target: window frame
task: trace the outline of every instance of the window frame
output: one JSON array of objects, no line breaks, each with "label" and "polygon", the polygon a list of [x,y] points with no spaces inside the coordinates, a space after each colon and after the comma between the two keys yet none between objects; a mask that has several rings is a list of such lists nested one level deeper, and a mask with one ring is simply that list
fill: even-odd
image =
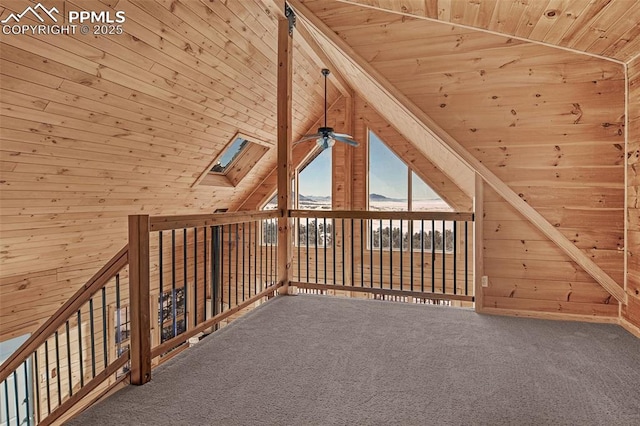
[{"label": "window frame", "polygon": [[[444,199],[424,181],[416,171],[387,145],[383,138],[382,138],[369,127],[367,127],[367,134],[366,191],[366,195],[367,211],[371,211],[370,204],[371,187],[370,170],[371,150],[370,146],[371,142],[371,134],[373,133],[379,141],[407,167],[407,199],[407,211],[412,213],[413,209],[413,174],[422,181],[426,185],[448,205]],[[394,242],[390,241],[389,247],[374,247],[368,231],[367,236],[367,249],[377,251],[392,251],[390,250],[400,251],[400,247],[392,247]],[[402,252],[411,250],[410,246],[413,242],[414,226],[412,221],[402,221],[407,223],[406,229],[409,235],[409,244],[402,245]],[[390,233],[393,234],[393,224],[396,220],[391,221],[385,220],[389,225]],[[448,251],[445,244],[444,254],[453,253],[453,247]],[[430,253],[435,249],[432,247],[428,249],[426,247],[423,252]],[[454,241],[454,245],[458,244],[462,242],[459,232],[458,237],[459,241]],[[446,233],[446,225],[442,225],[442,235]],[[372,226],[371,221],[367,221],[368,226]],[[441,249],[435,253],[443,253]],[[401,241],[403,240],[403,236],[401,236]],[[439,232],[438,228],[435,232]],[[454,210],[449,206],[450,209]]]},{"label": "window frame", "polygon": [[[233,187],[237,186],[249,173],[249,170],[234,183],[229,176],[229,173],[237,163],[251,151],[257,150],[258,158],[256,162],[263,158],[274,146],[259,138],[241,131],[237,131],[234,135],[225,145],[223,149],[208,164],[191,186],[192,188],[199,185],[210,186]],[[224,156],[226,152],[239,138],[248,142],[247,144],[238,154],[225,168],[224,172],[213,172],[211,170],[220,159]]]}]

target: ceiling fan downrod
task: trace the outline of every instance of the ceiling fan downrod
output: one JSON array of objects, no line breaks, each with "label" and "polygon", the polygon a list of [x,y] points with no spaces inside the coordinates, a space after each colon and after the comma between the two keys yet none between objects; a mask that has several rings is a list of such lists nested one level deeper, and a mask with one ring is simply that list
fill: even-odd
[{"label": "ceiling fan downrod", "polygon": [[327,102],[327,77],[330,73],[330,69],[323,68],[322,70],[322,74],[324,77],[324,126],[326,129],[327,125],[327,107],[328,109]]}]

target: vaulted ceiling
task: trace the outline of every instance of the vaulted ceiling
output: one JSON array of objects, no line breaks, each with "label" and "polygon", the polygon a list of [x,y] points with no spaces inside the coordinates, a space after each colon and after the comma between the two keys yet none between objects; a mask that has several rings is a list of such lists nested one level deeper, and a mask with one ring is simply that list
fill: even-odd
[{"label": "vaulted ceiling", "polygon": [[[212,1],[160,0],[48,0],[47,6],[126,12],[122,35],[0,35],[0,231],[2,235],[0,279],[0,293],[18,290],[33,273],[57,280],[60,291],[45,297],[61,300],[126,242],[126,215],[136,213],[163,214],[210,213],[215,209],[241,206],[252,194],[267,194],[275,166],[277,21],[279,13],[274,0]],[[638,56],[640,49],[640,1],[631,0],[364,0],[334,1],[304,0],[305,5],[380,73],[469,149],[479,159],[569,235],[613,276],[622,272],[619,256],[621,228],[607,234],[585,229],[601,222],[619,223],[625,194],[621,187],[624,138],[624,68],[619,64]],[[304,39],[301,28],[294,36],[293,138],[312,129],[324,110],[320,70],[324,65],[334,70],[329,87],[329,105],[341,97],[337,77],[344,72],[311,38]],[[247,134],[272,147],[237,186],[191,186],[238,131]],[[0,1],[1,19],[37,3],[27,0]],[[577,191],[580,196],[570,217],[552,204]],[[0,306],[0,323],[20,310],[4,303]],[[414,144],[417,153],[425,156],[427,147]],[[369,102],[381,114],[386,105]],[[558,187],[552,194],[545,190],[548,183]],[[37,23],[25,16],[25,23]]]},{"label": "vaulted ceiling", "polygon": [[[384,7],[364,7],[356,1],[326,2],[310,0],[290,0],[313,35],[356,91],[418,149],[430,158],[464,190],[474,179],[465,165],[476,171],[491,188],[489,203],[485,203],[485,232],[492,245],[486,252],[486,271],[501,283],[487,292],[492,307],[505,309],[532,306],[530,297],[514,301],[518,286],[542,275],[530,272],[546,263],[543,253],[520,252],[512,259],[509,252],[516,246],[554,241],[557,270],[527,284],[553,291],[567,278],[593,285],[592,277],[619,300],[625,300],[624,284],[625,148],[626,68],[620,60],[585,51],[594,43],[566,47],[404,13],[418,2],[390,2]],[[619,1],[601,12],[608,17],[631,4]],[[438,2],[437,5],[459,5],[466,2]],[[609,315],[616,315],[615,306],[608,306]],[[598,308],[581,306],[584,313]],[[590,275],[572,276],[571,271]],[[601,24],[603,14],[593,20]],[[637,56],[633,49],[627,57]],[[606,297],[598,303],[610,303]],[[506,2],[499,2],[499,12]]]},{"label": "vaulted ceiling", "polygon": [[340,16],[344,18],[335,28],[339,33],[341,24],[353,29],[348,17],[348,3],[366,6],[372,11],[376,9],[395,12],[403,16],[413,16],[463,27],[507,35],[610,58],[627,63],[640,53],[640,3],[635,0],[479,0],[340,0],[344,8],[318,0],[308,0],[303,2],[316,12],[331,11],[332,16]]}]

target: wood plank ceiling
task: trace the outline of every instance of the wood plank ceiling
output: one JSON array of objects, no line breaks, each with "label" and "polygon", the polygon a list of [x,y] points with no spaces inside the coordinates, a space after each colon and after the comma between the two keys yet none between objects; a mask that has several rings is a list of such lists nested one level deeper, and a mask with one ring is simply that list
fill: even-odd
[{"label": "wood plank ceiling", "polygon": [[[350,3],[374,7],[409,15],[476,28],[585,52],[626,62],[640,55],[640,2],[636,0],[507,0],[341,0]],[[335,13],[340,13],[332,7]]]},{"label": "wood plank ceiling", "polygon": [[[237,187],[190,186],[238,130],[274,145],[276,128],[276,17],[266,0],[221,1],[191,0],[47,0],[47,6],[126,13],[123,35],[0,35],[0,263],[0,294],[14,294],[10,304],[4,296],[0,303],[0,324],[44,318],[125,243],[127,214],[187,214],[240,205],[275,168],[275,149],[271,149]],[[621,274],[622,196],[623,73],[617,64],[470,28],[475,27],[627,61],[640,52],[639,0],[578,0],[504,1],[410,0],[394,1],[354,0],[350,3],[307,0],[306,4],[412,99],[493,169],[617,279]],[[321,63],[296,41],[294,57],[294,136],[306,132],[322,113]],[[518,229],[519,219],[488,195],[495,208],[488,224],[500,228],[502,237],[515,228],[514,236],[498,240],[499,248],[527,236],[526,257],[547,247],[535,231]],[[533,257],[527,269],[513,259],[505,260],[507,278],[524,277],[523,286],[536,286],[530,265],[548,266],[544,261]],[[563,257],[555,255],[561,272],[554,278],[566,281],[588,281]],[[37,3],[26,0],[2,0],[0,18]],[[380,7],[468,27],[458,27],[381,12],[364,6]],[[606,297],[596,290],[582,297],[594,304]],[[615,224],[610,232],[592,230],[601,223]],[[339,97],[338,89],[329,85],[329,104]],[[35,294],[40,298],[37,306],[25,304]],[[557,208],[570,197],[569,209]],[[507,284],[495,290],[509,293]],[[500,293],[499,304],[509,298]],[[24,23],[37,23],[25,16]]]},{"label": "wood plank ceiling", "polygon": [[[0,324],[25,314],[4,295],[17,291],[52,299],[58,304],[126,243],[126,219],[128,214],[170,214],[207,213],[239,203],[275,166],[276,112],[277,18],[258,0],[220,2],[216,1],[114,0],[105,2],[68,0],[45,3],[63,10],[125,11],[126,17],[122,35],[0,35],[0,165],[0,230],[1,234],[0,275],[8,286],[1,286]],[[256,138],[273,147],[236,187],[190,186],[238,131]],[[293,128],[294,138],[306,131],[323,113],[323,92],[321,67],[296,40],[294,53]],[[11,12],[18,13],[34,3],[24,0],[2,1],[2,20]],[[29,314],[37,318],[52,308],[42,299],[38,312],[31,306]],[[57,278],[36,285],[33,273]],[[341,96],[334,86],[329,85],[329,103]],[[37,24],[35,20],[25,16],[22,23]],[[26,300],[16,293],[13,301]]]},{"label": "wood plank ceiling", "polygon": [[[346,3],[305,0],[304,5],[405,97],[439,125],[477,159],[601,267],[621,286],[624,281],[624,218],[625,74],[623,65],[618,62],[431,20],[418,19]],[[529,309],[580,314],[617,316],[617,305],[582,269],[551,245],[548,239],[491,190],[485,199],[485,263],[492,282],[485,299],[491,307],[506,309]],[[352,82],[356,91],[367,99],[371,91],[354,76]],[[382,116],[388,107],[373,103]],[[566,300],[558,300],[557,288],[561,288]],[[340,58],[346,70],[350,63]],[[322,46],[332,49],[317,37]]]}]

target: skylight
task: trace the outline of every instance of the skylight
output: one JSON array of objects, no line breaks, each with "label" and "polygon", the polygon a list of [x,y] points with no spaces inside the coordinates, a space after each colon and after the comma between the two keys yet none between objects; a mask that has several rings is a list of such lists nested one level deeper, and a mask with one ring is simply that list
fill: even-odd
[{"label": "skylight", "polygon": [[216,173],[220,173],[224,174],[228,168],[233,162],[242,152],[249,144],[247,140],[241,137],[237,137],[234,141],[224,152],[220,158],[213,166],[210,171]]},{"label": "skylight", "polygon": [[207,186],[230,187],[234,187],[238,185],[240,181],[251,173],[254,167],[269,150],[274,145],[265,142],[253,136],[238,132],[231,138],[223,149],[217,153],[215,157],[208,163],[206,167],[198,176],[192,186],[193,187],[200,184]]}]

